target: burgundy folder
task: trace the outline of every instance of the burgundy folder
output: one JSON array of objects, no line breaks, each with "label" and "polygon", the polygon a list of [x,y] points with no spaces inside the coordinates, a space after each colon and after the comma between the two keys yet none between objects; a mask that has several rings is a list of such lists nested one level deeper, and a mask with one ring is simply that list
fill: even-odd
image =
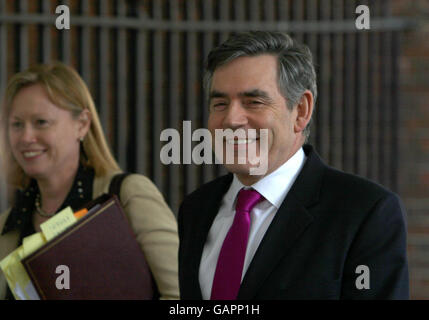
[{"label": "burgundy folder", "polygon": [[[96,210],[87,214],[76,223],[26,258],[22,262],[30,277],[41,299],[103,299],[125,299],[130,300],[153,299],[155,290],[153,279],[143,253],[137,241],[119,202],[116,196],[105,194],[91,202],[86,206],[89,210],[98,204],[100,205]],[[57,270],[57,266],[64,266],[68,268],[69,289],[64,288],[66,272],[62,271],[61,267]]]}]

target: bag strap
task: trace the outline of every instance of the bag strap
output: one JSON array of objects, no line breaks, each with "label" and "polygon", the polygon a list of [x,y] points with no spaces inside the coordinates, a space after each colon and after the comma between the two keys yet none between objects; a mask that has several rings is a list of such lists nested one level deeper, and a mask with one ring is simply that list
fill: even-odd
[{"label": "bag strap", "polygon": [[[114,176],[111,181],[109,187],[109,194],[113,194],[117,196],[120,201],[120,193],[121,185],[123,181],[127,176],[131,174],[132,173],[119,173]],[[152,299],[154,300],[159,299],[160,295],[159,291],[155,282],[154,281],[152,273],[151,272],[152,277],[152,281],[154,290],[154,295]]]},{"label": "bag strap", "polygon": [[109,194],[112,194],[117,195],[118,198],[120,198],[120,195],[121,185],[123,181],[130,173],[118,173],[120,174],[116,174],[112,179],[110,183],[109,190]]}]

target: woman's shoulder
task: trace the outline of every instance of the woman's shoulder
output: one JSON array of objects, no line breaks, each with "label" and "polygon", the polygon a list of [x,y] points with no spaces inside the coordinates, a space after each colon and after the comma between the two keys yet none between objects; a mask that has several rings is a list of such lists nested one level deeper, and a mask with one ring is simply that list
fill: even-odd
[{"label": "woman's shoulder", "polygon": [[9,208],[0,213],[0,234],[3,229],[7,219],[10,213],[11,209],[12,208]]},{"label": "woman's shoulder", "polygon": [[153,182],[145,175],[133,173],[126,176],[123,180],[121,186],[120,196],[123,201],[127,201],[129,199],[137,197],[140,198],[155,200],[164,202],[164,197]]},{"label": "woman's shoulder", "polygon": [[[147,195],[148,194],[161,195],[158,189],[152,181],[146,176],[141,174],[135,173],[127,173],[121,184],[121,196],[123,193],[126,197],[136,195],[143,193]],[[96,176],[94,180],[94,194],[108,193],[110,184],[115,176],[124,172],[118,171],[113,171],[115,172],[110,172],[102,176]]]},{"label": "woman's shoulder", "polygon": [[[3,230],[8,217],[11,211],[11,208],[8,208],[8,209],[0,213],[0,260],[4,259],[3,258],[17,247],[19,237],[19,233],[17,230],[9,231],[4,234],[3,235]],[[1,287],[0,290],[1,292]]]}]

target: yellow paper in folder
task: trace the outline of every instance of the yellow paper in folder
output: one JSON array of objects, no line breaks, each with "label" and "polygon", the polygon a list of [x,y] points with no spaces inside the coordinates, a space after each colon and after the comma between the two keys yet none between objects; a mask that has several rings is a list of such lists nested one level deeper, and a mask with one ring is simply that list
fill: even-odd
[{"label": "yellow paper in folder", "polygon": [[25,269],[20,260],[24,257],[24,250],[22,246],[21,246],[10,254],[0,262],[0,266],[4,274],[10,288],[16,300],[40,300],[40,299]]},{"label": "yellow paper in folder", "polygon": [[35,251],[45,244],[47,241],[45,237],[42,232],[38,232],[23,239],[23,246],[22,244],[23,250],[23,258],[28,256]]},{"label": "yellow paper in folder", "polygon": [[71,207],[67,207],[60,212],[55,215],[51,218],[40,225],[40,227],[46,240],[49,241],[61,233],[76,222],[77,220],[73,213]]},{"label": "yellow paper in folder", "polygon": [[2,269],[9,286],[16,300],[40,300],[40,298],[36,291],[30,278],[21,262],[21,260],[28,256],[44,245],[46,243],[75,223],[77,219],[73,214],[72,208],[68,207],[57,214],[40,225],[43,232],[39,232],[24,238],[22,245],[11,253],[0,262],[0,268]]}]

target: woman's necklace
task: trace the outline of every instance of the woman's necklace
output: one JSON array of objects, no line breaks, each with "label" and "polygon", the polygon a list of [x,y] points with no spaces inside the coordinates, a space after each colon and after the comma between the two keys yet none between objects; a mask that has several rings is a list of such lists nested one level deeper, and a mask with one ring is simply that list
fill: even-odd
[{"label": "woman's necklace", "polygon": [[51,214],[46,213],[41,207],[40,200],[40,193],[38,193],[36,197],[35,202],[36,211],[40,216],[45,217],[51,217],[55,215],[55,213]]}]

